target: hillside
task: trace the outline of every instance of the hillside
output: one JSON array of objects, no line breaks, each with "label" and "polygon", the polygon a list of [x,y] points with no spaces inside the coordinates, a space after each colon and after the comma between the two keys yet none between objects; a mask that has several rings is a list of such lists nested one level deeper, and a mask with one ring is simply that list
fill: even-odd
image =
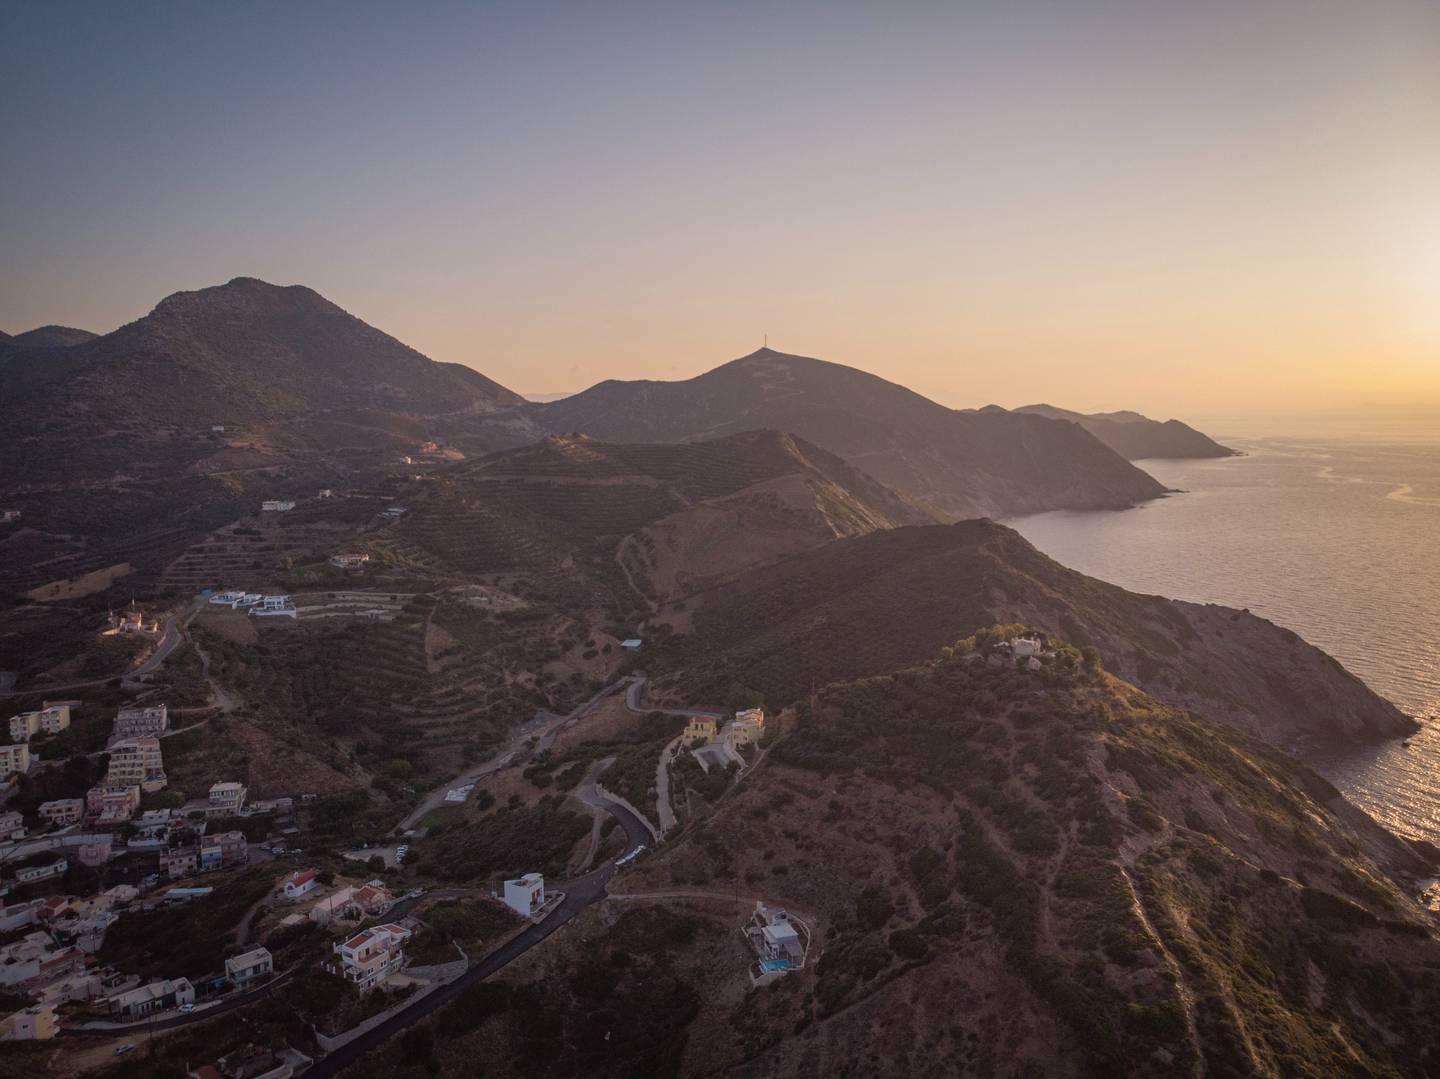
[{"label": "hillside", "polygon": [[[393,1043],[355,1069],[358,1076],[466,1075],[481,1055],[500,1079],[562,1074],[675,1076],[1044,1075],[1417,1075],[1431,1072],[1437,1045],[1431,1017],[1440,997],[1434,920],[1411,899],[1425,865],[1405,846],[1348,807],[1322,779],[1242,734],[1168,707],[1105,672],[1089,673],[1063,651],[1036,673],[989,667],[982,652],[960,650],[908,669],[821,687],[742,780],[678,836],[611,883],[612,898],[487,983],[475,986],[407,1042]],[[749,983],[756,959],[736,936],[758,898],[803,920],[810,942],[803,969],[757,989]]]},{"label": "hillside", "polygon": [[98,335],[86,330],[54,325],[47,325],[11,336],[0,334],[0,351],[11,350],[68,348],[95,339]]},{"label": "hillside", "polygon": [[1178,420],[1157,421],[1131,411],[1084,414],[1043,404],[1020,407],[1014,411],[1078,424],[1127,460],[1203,458],[1234,456],[1237,452],[1222,445],[1190,426]]},{"label": "hillside", "polygon": [[683,631],[667,644],[664,661],[691,698],[719,699],[738,672],[773,705],[801,698],[813,684],[891,670],[933,654],[950,641],[994,622],[1025,622],[1099,649],[1108,667],[1171,705],[1192,708],[1285,747],[1398,736],[1415,730],[1413,723],[1329,657],[1294,634],[1248,612],[1139,595],[1073,571],[1047,558],[1012,530],[983,520],[949,526],[899,529],[835,543],[745,576],[666,614]]},{"label": "hillside", "polygon": [[324,447],[334,422],[375,430],[371,445],[384,445],[388,417],[480,414],[520,403],[519,397],[464,365],[437,363],[352,316],[306,287],[278,287],[254,279],[238,278],[225,285],[171,295],[146,316],[111,333],[55,352],[9,348],[0,372],[0,396],[15,404],[2,442],[14,476],[28,481],[92,479],[184,467],[213,451],[211,427],[251,428],[284,448]]},{"label": "hillside", "polygon": [[997,411],[957,412],[874,375],[836,364],[764,349],[695,378],[677,382],[606,382],[554,403],[530,406],[529,415],[551,432],[582,432],[603,440],[661,442],[697,440],[760,427],[791,432],[846,459],[883,483],[948,518],[1002,516],[1060,508],[1121,508],[1165,493],[1162,486],[1079,428],[1040,417]]},{"label": "hillside", "polygon": [[790,436],[760,430],[705,442],[678,444],[606,444],[581,436],[553,436],[533,445],[469,460],[438,473],[419,491],[397,535],[403,543],[459,573],[550,571],[603,580],[610,589],[664,597],[841,537],[934,520],[925,512],[833,455]]}]

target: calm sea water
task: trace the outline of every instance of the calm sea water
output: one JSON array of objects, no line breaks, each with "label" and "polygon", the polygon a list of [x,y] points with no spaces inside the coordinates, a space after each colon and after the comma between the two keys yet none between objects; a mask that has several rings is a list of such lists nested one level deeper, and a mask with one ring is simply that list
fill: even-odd
[{"label": "calm sea water", "polygon": [[1094,513],[1051,513],[1007,521],[1057,561],[1135,591],[1250,608],[1333,654],[1376,690],[1427,725],[1408,748],[1396,741],[1309,760],[1356,803],[1400,834],[1440,842],[1440,425],[1350,423],[1291,424],[1284,435],[1227,434],[1223,425],[1208,430],[1247,456],[1213,461],[1139,461],[1160,482],[1184,492],[1129,511]]}]

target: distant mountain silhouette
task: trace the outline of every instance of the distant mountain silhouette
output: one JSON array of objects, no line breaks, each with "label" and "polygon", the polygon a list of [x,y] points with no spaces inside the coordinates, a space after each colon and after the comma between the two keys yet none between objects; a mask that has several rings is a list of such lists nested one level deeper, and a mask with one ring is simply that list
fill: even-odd
[{"label": "distant mountain silhouette", "polygon": [[1038,416],[994,410],[963,412],[947,408],[899,385],[843,365],[763,349],[686,381],[607,381],[560,401],[531,407],[529,414],[549,432],[579,431],[607,441],[691,441],[762,427],[790,432],[835,453],[891,487],[948,517],[1000,516],[1060,508],[1120,508],[1164,494],[1164,488],[1084,430]]},{"label": "distant mountain silhouette", "polygon": [[[218,425],[268,431],[268,439],[282,446],[304,445],[338,417],[363,416],[357,425],[386,430],[403,418],[477,415],[523,403],[519,396],[464,365],[434,361],[354,317],[307,287],[280,287],[251,278],[237,278],[224,285],[175,294],[161,301],[149,314],[109,334],[58,349],[17,348],[13,338],[0,359],[0,398],[6,400],[10,423],[0,439],[18,450],[11,463],[26,479],[146,474],[147,469],[183,469],[215,448],[196,441]],[[41,340],[59,340],[64,336],[47,330]]]},{"label": "distant mountain silhouette", "polygon": [[1156,421],[1132,411],[1084,414],[1044,404],[1021,407],[1015,411],[1078,424],[1128,460],[1155,458],[1205,458],[1235,456],[1235,451],[1216,442],[1201,432],[1178,420]]},{"label": "distant mountain silhouette", "polygon": [[86,330],[54,325],[47,325],[14,335],[0,333],[0,351],[7,349],[47,349],[66,348],[95,339],[98,335]]}]

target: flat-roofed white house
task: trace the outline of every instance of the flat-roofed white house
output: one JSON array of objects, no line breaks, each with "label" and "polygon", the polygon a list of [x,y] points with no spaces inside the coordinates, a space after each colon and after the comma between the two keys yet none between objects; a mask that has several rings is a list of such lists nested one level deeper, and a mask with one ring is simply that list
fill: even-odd
[{"label": "flat-roofed white house", "polygon": [[529,873],[519,878],[504,881],[503,890],[503,902],[513,910],[525,917],[531,917],[543,907],[545,900],[543,876],[538,873]]},{"label": "flat-roofed white house", "polygon": [[259,947],[252,950],[225,960],[225,975],[235,988],[241,989],[274,972],[273,956],[265,947]]},{"label": "flat-roofed white house", "polygon": [[231,816],[238,815],[244,807],[248,789],[243,783],[232,781],[223,781],[213,784],[208,793],[207,816]]},{"label": "flat-roofed white house", "polygon": [[258,604],[251,607],[250,612],[251,616],[272,617],[284,617],[297,618],[298,614],[292,602],[292,597],[288,595],[264,595]]},{"label": "flat-roofed white house", "polygon": [[294,500],[285,500],[274,499],[262,501],[261,508],[261,512],[287,512],[293,510],[296,504]]},{"label": "flat-roofed white house", "polygon": [[157,981],[110,998],[111,1013],[134,1018],[139,1018],[156,1011],[195,1003],[195,991],[188,979],[182,978]]},{"label": "flat-roofed white house", "polygon": [[41,818],[57,828],[78,822],[84,814],[84,800],[77,798],[51,800],[41,803],[38,808],[38,813]]},{"label": "flat-roofed white house", "polygon": [[18,869],[15,874],[16,884],[28,884],[63,875],[70,865],[67,859],[62,858],[54,862],[44,865],[32,866]]},{"label": "flat-roofed white house", "polygon": [[405,961],[403,946],[411,937],[411,931],[397,924],[386,923],[364,930],[334,947],[341,960],[341,974],[363,993],[382,983],[392,974],[401,968]]}]

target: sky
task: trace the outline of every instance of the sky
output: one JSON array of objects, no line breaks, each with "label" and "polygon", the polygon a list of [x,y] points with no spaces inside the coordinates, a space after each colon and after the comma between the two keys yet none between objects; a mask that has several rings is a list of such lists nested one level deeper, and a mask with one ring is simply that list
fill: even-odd
[{"label": "sky", "polygon": [[0,5],[0,328],[12,333],[51,322],[105,332],[144,314],[167,294],[246,276],[306,285],[435,359],[465,362],[521,393],[572,392],[604,378],[688,378],[761,345],[865,368],[957,407],[1044,401],[1077,409],[1136,408],[1154,415],[1440,413],[1440,5],[1412,0],[1169,0],[972,3],[762,3],[166,4],[10,0]]}]

